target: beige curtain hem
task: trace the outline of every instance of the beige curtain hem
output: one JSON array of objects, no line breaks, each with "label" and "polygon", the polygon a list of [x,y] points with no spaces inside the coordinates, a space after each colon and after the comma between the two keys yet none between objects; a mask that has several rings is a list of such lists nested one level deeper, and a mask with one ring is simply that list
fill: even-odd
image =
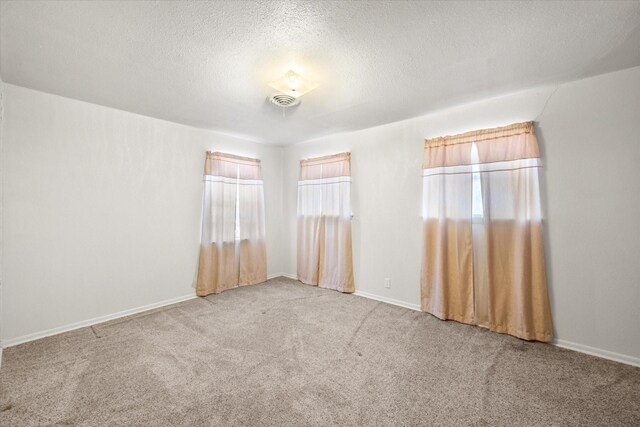
[{"label": "beige curtain hem", "polygon": [[[490,331],[513,336],[522,339],[530,341],[550,342],[553,334],[549,332],[535,332],[523,331],[505,326],[500,325],[488,324],[487,327]],[[464,324],[474,326],[480,326],[475,322],[475,318],[458,315],[448,314],[431,310],[421,307],[421,311],[430,314],[439,319],[444,321],[448,321],[452,320]]]},{"label": "beige curtain hem", "polygon": [[297,280],[306,285],[317,287],[318,287],[318,284],[313,282],[314,281],[310,280],[298,276],[297,279]]},{"label": "beige curtain hem", "polygon": [[261,278],[257,279],[247,282],[248,283],[239,284],[238,287],[251,286],[263,283],[267,281],[267,280],[266,276],[265,278]]},{"label": "beige curtain hem", "polygon": [[297,280],[306,285],[317,287],[325,289],[335,290],[344,293],[355,293],[355,285],[354,281],[345,284],[333,286],[324,286],[316,281],[299,276],[297,276]]},{"label": "beige curtain hem", "polygon": [[421,307],[421,311],[432,315],[439,319],[444,321],[451,320],[461,323],[470,325],[474,325],[474,319],[472,318],[460,315],[444,314],[446,313],[431,310]]},{"label": "beige curtain hem", "polygon": [[325,287],[313,282],[297,276],[297,280],[305,285],[310,286],[316,287],[324,289],[334,290],[343,293],[350,294],[355,292],[355,284],[353,283],[346,285],[341,288]]},{"label": "beige curtain hem", "polygon": [[489,323],[488,327],[491,331],[514,336],[518,338],[530,341],[550,342],[553,335],[551,332],[522,331],[517,329],[506,326],[490,324]]},{"label": "beige curtain hem", "polygon": [[263,279],[265,280],[259,279],[254,282],[243,284],[236,285],[219,290],[209,292],[203,291],[196,291],[196,296],[201,297],[205,297],[209,295],[216,295],[228,290],[235,289],[239,287],[258,285],[267,281],[267,277]]},{"label": "beige curtain hem", "polygon": [[355,292],[355,284],[352,284],[344,288],[340,292],[348,294],[351,294]]},{"label": "beige curtain hem", "polygon": [[237,261],[236,251],[233,243],[228,243],[218,244],[213,243],[209,244],[201,245],[199,254],[198,271],[196,286],[196,295],[203,296],[233,288],[237,286],[237,271],[235,266]]}]

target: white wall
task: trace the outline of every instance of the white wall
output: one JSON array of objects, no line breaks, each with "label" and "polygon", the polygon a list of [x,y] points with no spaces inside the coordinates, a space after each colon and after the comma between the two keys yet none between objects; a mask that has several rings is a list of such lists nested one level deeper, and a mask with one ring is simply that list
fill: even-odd
[{"label": "white wall", "polygon": [[[283,148],[269,146],[5,84],[2,169],[4,177],[2,298],[1,302],[2,342],[140,306],[192,294],[198,246],[204,151],[214,149],[263,159],[267,216],[269,274],[296,274],[296,185],[299,159],[345,151],[352,151],[355,271],[357,290],[418,307],[421,237],[421,163],[424,138],[535,119],[545,167],[542,186],[545,211],[548,268],[556,336],[571,346],[640,363],[640,226],[640,67],[562,85],[558,89],[546,87],[477,102],[408,120]],[[391,289],[383,288],[384,277],[392,278]]]},{"label": "white wall", "polygon": [[[352,152],[354,259],[357,291],[396,300],[413,307],[419,306],[421,233],[421,165],[424,139],[535,119],[545,167],[542,176],[542,194],[546,210],[546,255],[556,336],[564,344],[605,355],[640,363],[640,128],[640,67],[562,85],[558,88],[540,88],[461,106],[413,119],[350,133],[332,136],[285,148],[284,200],[288,239],[285,272],[296,274],[296,183],[299,159],[347,151]],[[391,278],[391,289],[383,288],[384,277]]]},{"label": "white wall", "polygon": [[[3,282],[2,277],[3,253],[2,255],[3,227],[3,184],[2,186],[3,167],[2,160],[4,156],[3,143],[3,128],[4,106],[4,83],[0,75],[0,338],[1,340],[3,330],[2,326],[3,322],[2,309],[2,284]],[[2,349],[0,346],[0,365],[2,360],[1,356],[2,354]]]},{"label": "white wall", "polygon": [[205,150],[218,150],[262,159],[265,187],[268,269],[269,275],[282,271],[281,243],[281,218],[282,148],[275,146],[254,143],[219,134],[5,84],[4,147],[2,166],[4,173],[4,239],[2,243],[4,258],[2,312],[2,341],[6,343],[19,337],[158,302],[193,294],[199,241],[203,173]]}]

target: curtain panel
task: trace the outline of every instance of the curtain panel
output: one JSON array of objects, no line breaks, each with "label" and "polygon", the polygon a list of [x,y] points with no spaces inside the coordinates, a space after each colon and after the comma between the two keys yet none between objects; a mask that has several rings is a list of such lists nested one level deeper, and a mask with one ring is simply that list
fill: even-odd
[{"label": "curtain panel", "polygon": [[297,229],[297,278],[304,283],[348,293],[355,292],[352,257],[351,216],[350,193],[351,182],[350,163],[350,152],[301,161],[298,186]]},{"label": "curtain panel", "polygon": [[267,276],[264,201],[264,187],[261,174],[260,160],[216,152],[208,152],[205,161],[204,188],[201,241],[196,289],[197,295],[203,296],[239,286],[257,284],[265,281]]},{"label": "curtain panel", "polygon": [[[494,331],[510,334],[528,340],[549,341],[553,335],[545,269],[538,170],[542,167],[532,121],[499,128],[470,132],[460,135],[431,139],[425,142],[423,170],[423,234],[424,246],[422,262],[421,309],[440,318],[485,326]],[[479,175],[481,206],[479,215],[473,205],[473,174]]]}]

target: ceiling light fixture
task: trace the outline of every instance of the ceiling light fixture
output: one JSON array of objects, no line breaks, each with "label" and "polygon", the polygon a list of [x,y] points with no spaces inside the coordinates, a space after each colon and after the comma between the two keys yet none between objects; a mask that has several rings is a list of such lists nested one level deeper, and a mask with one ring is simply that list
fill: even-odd
[{"label": "ceiling light fixture", "polygon": [[284,76],[273,82],[269,83],[269,86],[278,91],[293,97],[298,98],[316,88],[318,85],[307,80],[301,76],[301,75],[290,69]]},{"label": "ceiling light fixture", "polygon": [[291,107],[300,104],[300,97],[319,86],[315,83],[310,82],[302,77],[301,75],[290,69],[285,75],[275,81],[269,83],[269,86],[278,91],[277,93],[271,95],[269,99],[274,104],[283,108],[283,118],[285,115],[285,108]]}]

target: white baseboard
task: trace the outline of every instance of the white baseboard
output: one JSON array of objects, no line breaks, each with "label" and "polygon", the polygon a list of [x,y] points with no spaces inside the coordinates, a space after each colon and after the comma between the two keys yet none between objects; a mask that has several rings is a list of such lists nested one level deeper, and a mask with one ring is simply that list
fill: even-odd
[{"label": "white baseboard", "polygon": [[640,358],[636,357],[613,352],[585,345],[559,339],[556,339],[551,342],[555,346],[575,351],[610,360],[638,367],[640,367]]},{"label": "white baseboard", "polygon": [[[198,297],[194,294],[190,294],[183,296],[139,307],[62,326],[31,334],[5,340],[0,342],[0,367],[2,363],[2,349],[49,336],[105,322],[111,320],[154,309],[166,306]],[[629,365],[640,367],[640,358],[613,352],[597,348],[560,339],[556,339],[550,344],[563,348]],[[398,300],[362,291],[356,290],[354,295],[398,306],[417,311],[421,311],[419,305]],[[286,273],[276,273],[268,276],[268,279],[279,277],[285,277],[297,280],[297,276]]]},{"label": "white baseboard", "polygon": [[[640,358],[609,351],[560,339],[556,339],[551,342],[552,345],[578,352],[630,365],[640,367]],[[419,305],[393,299],[361,291],[356,290],[355,295],[395,305],[409,309],[419,311],[421,310]]]},{"label": "white baseboard", "polygon": [[162,301],[126,310],[111,314],[90,319],[30,334],[4,340],[0,342],[0,347],[5,348],[17,345],[42,338],[105,322],[111,320],[154,309],[196,298],[198,297],[194,294],[191,294]]},{"label": "white baseboard", "polygon": [[417,311],[421,311],[419,305],[410,303],[382,296],[377,295],[362,291],[356,290],[353,295],[359,296],[370,299],[387,303],[398,306]]},{"label": "white baseboard", "polygon": [[[105,322],[111,320],[146,311],[188,300],[194,298],[198,297],[194,294],[184,296],[163,301],[127,310],[74,323],[30,334],[4,340],[0,341],[0,367],[1,365],[1,352],[2,348],[6,348],[42,338]],[[275,273],[267,276],[267,280],[278,277],[286,277],[297,280],[296,276],[285,273]]]},{"label": "white baseboard", "polygon": [[282,272],[280,273],[276,273],[268,275],[267,278],[268,280],[271,279],[279,277],[283,277],[290,278],[290,279],[297,280],[297,276],[292,274]]}]

